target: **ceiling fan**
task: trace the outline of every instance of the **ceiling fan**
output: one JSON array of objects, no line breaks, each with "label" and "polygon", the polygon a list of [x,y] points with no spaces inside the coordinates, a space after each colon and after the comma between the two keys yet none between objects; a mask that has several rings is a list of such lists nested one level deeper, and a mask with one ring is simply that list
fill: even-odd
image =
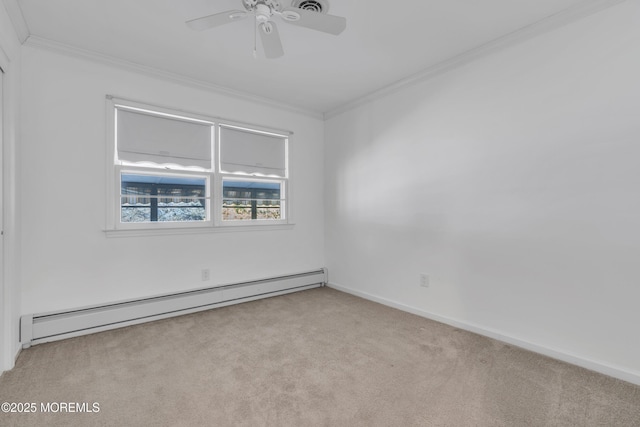
[{"label": "ceiling fan", "polygon": [[243,19],[252,14],[255,18],[256,26],[260,34],[266,58],[279,58],[284,52],[276,23],[272,17],[279,16],[284,22],[335,35],[340,34],[346,27],[346,18],[326,14],[328,7],[328,0],[293,0],[290,7],[283,7],[280,0],[240,0],[245,10],[232,10],[190,20],[185,23],[192,29],[199,31],[217,27],[235,21]]}]

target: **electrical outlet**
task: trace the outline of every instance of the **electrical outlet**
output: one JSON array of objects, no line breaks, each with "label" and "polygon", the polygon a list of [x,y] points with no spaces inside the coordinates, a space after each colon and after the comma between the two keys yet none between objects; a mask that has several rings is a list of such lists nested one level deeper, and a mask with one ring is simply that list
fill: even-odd
[{"label": "electrical outlet", "polygon": [[421,287],[429,287],[429,277],[427,274],[423,273],[421,273],[419,277],[419,282]]},{"label": "electrical outlet", "polygon": [[208,269],[203,269],[201,272],[201,279],[202,281],[206,281],[210,280],[210,270]]}]

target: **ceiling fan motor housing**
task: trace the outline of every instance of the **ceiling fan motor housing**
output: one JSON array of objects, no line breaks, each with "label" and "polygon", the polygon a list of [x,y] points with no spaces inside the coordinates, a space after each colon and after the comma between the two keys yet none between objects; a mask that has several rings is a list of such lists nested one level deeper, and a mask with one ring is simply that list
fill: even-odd
[{"label": "ceiling fan motor housing", "polygon": [[268,8],[271,12],[276,11],[282,11],[282,6],[279,0],[242,0],[243,5],[247,11],[252,12],[256,11],[257,13],[261,9]]}]

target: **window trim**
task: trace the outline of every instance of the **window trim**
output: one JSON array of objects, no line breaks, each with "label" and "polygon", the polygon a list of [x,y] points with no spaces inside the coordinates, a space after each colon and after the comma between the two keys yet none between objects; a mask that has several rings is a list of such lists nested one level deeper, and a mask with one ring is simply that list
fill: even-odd
[{"label": "window trim", "polygon": [[[106,193],[107,209],[105,232],[108,237],[121,236],[184,234],[221,231],[280,230],[293,228],[294,223],[292,213],[291,168],[290,161],[292,132],[195,113],[153,105],[107,95],[106,100]],[[212,162],[211,169],[195,169],[189,168],[163,169],[159,167],[122,163],[117,158],[115,118],[115,111],[117,107],[145,112],[164,114],[209,123],[213,126]],[[169,175],[206,177],[208,186],[208,219],[204,221],[121,223],[120,178],[123,171],[139,174],[162,175],[163,170]],[[285,177],[276,177],[246,174],[224,173],[220,167],[220,125],[241,128],[278,136],[285,138]],[[223,180],[232,178],[238,180],[275,181],[280,182],[283,189],[280,197],[284,200],[282,208],[283,220],[250,220],[226,221],[222,220],[223,190]]]}]

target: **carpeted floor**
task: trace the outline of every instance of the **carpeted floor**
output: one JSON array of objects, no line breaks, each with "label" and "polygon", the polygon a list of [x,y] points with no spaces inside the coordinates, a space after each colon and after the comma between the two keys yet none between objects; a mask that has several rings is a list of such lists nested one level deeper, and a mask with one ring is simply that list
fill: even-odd
[{"label": "carpeted floor", "polygon": [[[37,413],[0,413],[0,426],[457,426],[640,426],[640,387],[604,376],[460,330],[326,288],[321,288],[126,328],[35,346],[22,352],[14,369],[0,376],[0,402],[35,403]],[[42,413],[41,403],[55,411],[70,401],[76,411],[85,403],[92,410],[97,402],[99,413]]]}]

